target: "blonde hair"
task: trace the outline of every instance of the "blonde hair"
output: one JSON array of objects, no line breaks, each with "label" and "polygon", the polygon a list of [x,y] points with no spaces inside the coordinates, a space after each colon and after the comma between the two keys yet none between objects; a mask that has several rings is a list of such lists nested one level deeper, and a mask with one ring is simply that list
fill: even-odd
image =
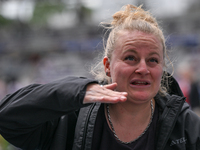
[{"label": "blonde hair", "polygon": [[[104,46],[104,51],[103,58],[101,58],[101,61],[96,64],[91,71],[91,72],[95,77],[98,80],[106,84],[111,83],[111,78],[105,75],[104,67],[102,61],[105,56],[107,56],[110,62],[112,56],[112,52],[113,52],[118,32],[122,30],[131,30],[131,31],[135,30],[150,34],[157,36],[160,40],[162,44],[163,48],[163,59],[165,60],[167,54],[166,51],[165,39],[163,33],[156,20],[149,12],[142,9],[142,6],[137,7],[133,5],[128,4],[128,5],[123,6],[121,10],[117,12],[113,15],[113,20],[112,20],[108,23],[101,23],[101,25],[108,31],[106,32],[110,31],[107,40],[105,48]],[[166,93],[166,82],[164,81],[161,82],[161,87],[159,91],[162,93]],[[166,81],[166,76],[164,72],[163,77]],[[166,66],[166,63],[163,65]]]}]

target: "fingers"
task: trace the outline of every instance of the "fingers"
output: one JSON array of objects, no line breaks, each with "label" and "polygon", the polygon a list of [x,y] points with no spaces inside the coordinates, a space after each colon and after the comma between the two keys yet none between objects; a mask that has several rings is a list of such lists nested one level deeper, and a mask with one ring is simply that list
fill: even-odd
[{"label": "fingers", "polygon": [[[117,86],[117,83],[111,83],[113,84],[103,85],[105,86],[100,85],[103,87],[110,90],[114,95],[112,96],[115,96],[119,94],[119,95],[123,95],[123,96],[127,97],[128,93],[127,95],[127,92],[120,92],[115,90]],[[107,92],[107,91],[106,90],[106,92]]]},{"label": "fingers", "polygon": [[90,98],[90,102],[94,102],[92,103],[96,102],[107,103],[115,103],[122,102],[126,101],[127,98],[124,96],[114,96],[116,97],[112,96],[96,96],[92,95],[94,96],[87,97]]},{"label": "fingers", "polygon": [[112,83],[114,84],[110,84],[102,87],[100,85],[96,84],[94,84],[88,85],[85,96],[83,103],[92,103],[96,102],[107,103],[112,103],[123,102],[127,100],[127,93],[125,92],[112,91],[116,88],[117,84],[116,83]]}]

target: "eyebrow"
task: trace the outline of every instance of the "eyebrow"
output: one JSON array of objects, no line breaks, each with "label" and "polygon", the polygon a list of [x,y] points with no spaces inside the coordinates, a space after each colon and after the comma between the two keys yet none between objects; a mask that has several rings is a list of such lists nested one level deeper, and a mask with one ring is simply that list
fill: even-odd
[{"label": "eyebrow", "polygon": [[[123,54],[127,52],[132,52],[136,54],[137,54],[137,51],[133,49],[129,49],[124,51],[123,50]],[[155,52],[150,52],[149,55],[159,55],[157,56],[161,57],[159,53]]]},{"label": "eyebrow", "polygon": [[124,51],[122,52],[124,53],[128,52],[132,52],[136,54],[138,53],[136,51],[132,49],[129,49]]},{"label": "eyebrow", "polygon": [[161,57],[159,53],[155,52],[152,52],[148,55],[159,55],[157,56]]}]

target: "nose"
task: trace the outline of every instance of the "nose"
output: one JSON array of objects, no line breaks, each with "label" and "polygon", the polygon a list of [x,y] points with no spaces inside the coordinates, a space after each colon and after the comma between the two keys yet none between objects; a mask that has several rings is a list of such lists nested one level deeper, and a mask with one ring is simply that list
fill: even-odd
[{"label": "nose", "polygon": [[150,72],[148,69],[148,67],[145,60],[140,60],[140,63],[139,61],[136,71],[135,69],[135,73],[137,73],[143,75],[149,74]]}]

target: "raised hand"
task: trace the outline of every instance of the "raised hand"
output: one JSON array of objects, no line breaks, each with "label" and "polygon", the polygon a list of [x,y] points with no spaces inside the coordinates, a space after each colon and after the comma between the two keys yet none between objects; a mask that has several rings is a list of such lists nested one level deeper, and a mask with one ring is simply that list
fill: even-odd
[{"label": "raised hand", "polygon": [[114,83],[110,84],[103,86],[96,84],[89,84],[87,87],[87,88],[84,100],[83,102],[84,104],[89,103],[101,102],[102,103],[114,103],[123,102],[127,100],[127,94],[126,92],[122,92],[114,91],[117,86],[117,83]]}]

